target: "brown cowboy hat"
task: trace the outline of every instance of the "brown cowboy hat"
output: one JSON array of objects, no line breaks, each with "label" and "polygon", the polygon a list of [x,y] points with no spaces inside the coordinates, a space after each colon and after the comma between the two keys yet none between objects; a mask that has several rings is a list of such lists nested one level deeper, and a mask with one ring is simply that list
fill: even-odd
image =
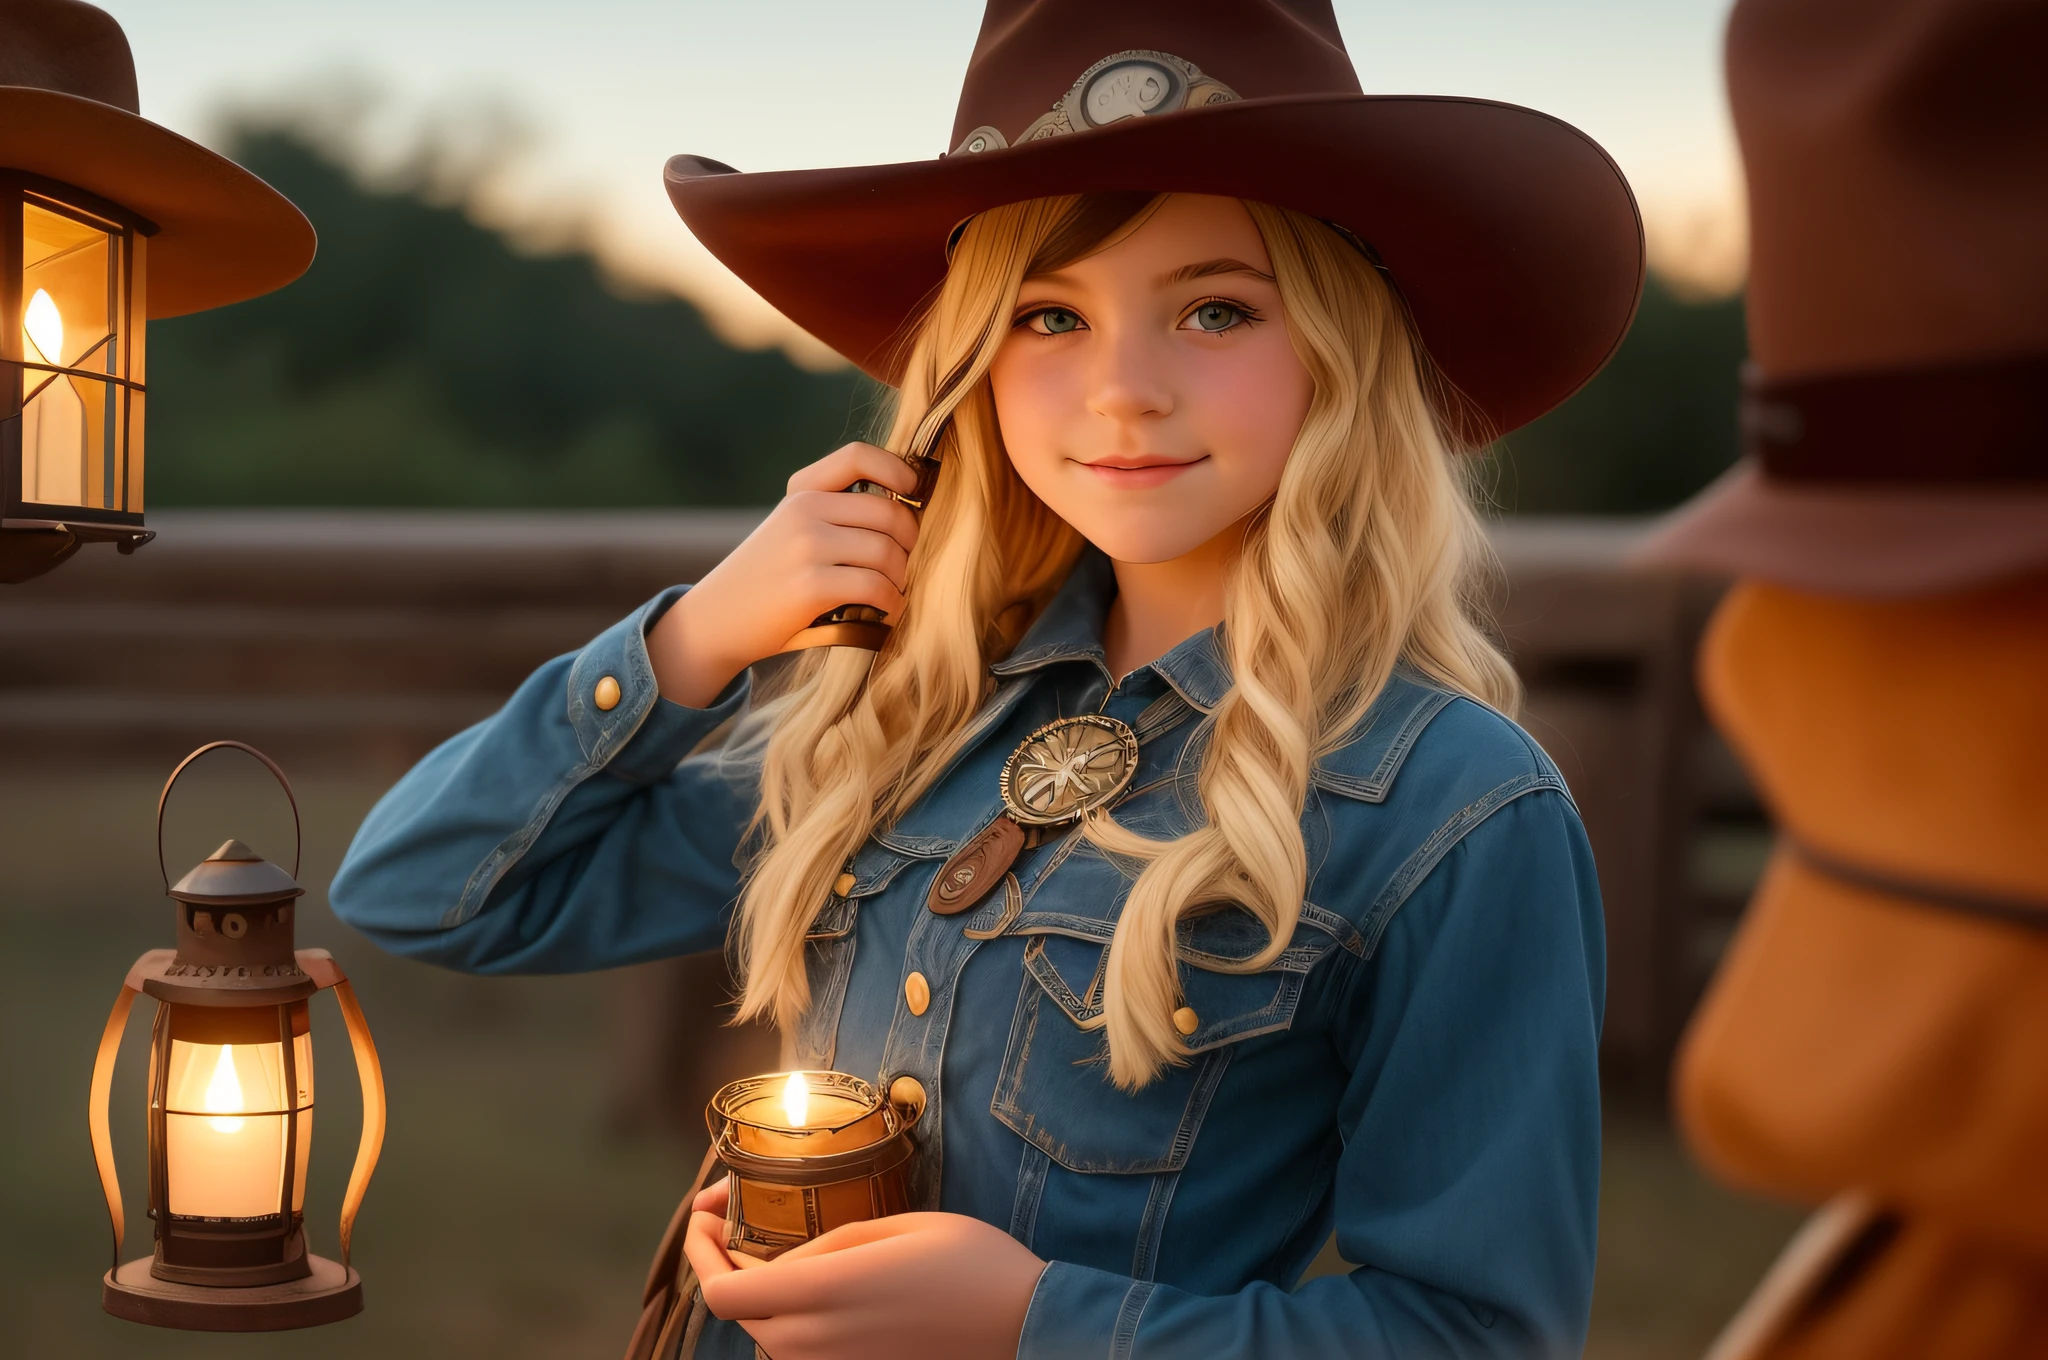
[{"label": "brown cowboy hat", "polygon": [[289,200],[234,163],[140,116],[134,65],[126,37],[112,16],[75,0],[0,0],[0,168],[47,178],[93,193],[147,219],[158,231],[149,239],[147,299],[151,319],[174,316],[240,301],[276,289],[304,273],[315,252],[313,227]]},{"label": "brown cowboy hat", "polygon": [[698,156],[673,157],[664,176],[672,202],[702,244],[790,319],[885,383],[897,380],[901,333],[945,273],[947,241],[960,222],[993,206],[1049,195],[1116,190],[1205,193],[1261,201],[1306,212],[1341,226],[1367,247],[1404,297],[1436,367],[1469,404],[1463,434],[1504,433],[1551,409],[1588,381],[1618,345],[1633,315],[1644,275],[1641,221],[1624,176],[1595,142],[1559,120],[1524,108],[1471,98],[1363,95],[1326,0],[991,0],[966,75],[948,153],[932,160],[881,166],[749,174]]},{"label": "brown cowboy hat", "polygon": [[2048,135],[2048,103],[2040,67],[2048,46],[2048,5],[2018,0],[1741,0],[1730,17],[1726,57],[1730,101],[1747,171],[1751,237],[1743,462],[1652,534],[1639,555],[1648,562],[1748,575],[1827,594],[1899,595],[1945,591],[2048,567]]}]

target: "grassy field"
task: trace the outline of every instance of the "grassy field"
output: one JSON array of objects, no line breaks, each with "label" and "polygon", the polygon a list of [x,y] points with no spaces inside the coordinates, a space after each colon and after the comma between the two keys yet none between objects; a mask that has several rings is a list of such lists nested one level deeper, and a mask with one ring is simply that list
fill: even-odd
[{"label": "grassy field", "polygon": [[[476,981],[385,958],[331,918],[319,896],[379,781],[306,776],[298,788],[308,830],[299,944],[332,948],[354,979],[383,1053],[392,1110],[384,1159],[357,1228],[355,1262],[365,1277],[367,1312],[350,1322],[290,1337],[293,1357],[427,1356],[530,1360],[616,1356],[633,1319],[646,1256],[695,1165],[687,1150],[656,1140],[624,1140],[607,1130],[605,977]],[[127,966],[140,951],[170,943],[171,919],[152,860],[151,825],[158,775],[10,770],[0,773],[0,911],[9,955],[0,1018],[0,1304],[15,1355],[83,1360],[136,1356],[222,1360],[285,1354],[284,1337],[146,1333],[100,1313],[97,1284],[110,1250],[83,1117],[94,1044]],[[1604,1181],[1601,1261],[1590,1355],[1602,1360],[1696,1357],[1790,1232],[1797,1214],[1728,1194],[1700,1177],[1654,1111],[1611,1110]],[[166,834],[173,879],[232,834],[288,863],[291,823],[255,766],[231,754],[212,757],[179,787]],[[331,1001],[314,1002],[318,1110],[308,1214],[316,1251],[336,1255],[334,1217],[355,1145],[358,1104],[345,1037]],[[148,1005],[139,1006],[114,1084],[114,1130],[132,1220],[144,1193],[141,1112]],[[146,1222],[130,1224],[126,1256],[146,1251]]]}]

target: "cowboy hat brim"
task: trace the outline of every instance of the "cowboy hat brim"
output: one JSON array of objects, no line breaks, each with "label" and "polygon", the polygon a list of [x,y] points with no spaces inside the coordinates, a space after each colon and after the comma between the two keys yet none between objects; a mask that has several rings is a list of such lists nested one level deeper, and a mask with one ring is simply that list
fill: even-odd
[{"label": "cowboy hat brim", "polygon": [[1214,194],[1270,203],[1333,221],[1369,243],[1404,298],[1436,368],[1473,409],[1455,413],[1467,438],[1504,434],[1555,407],[1598,372],[1625,335],[1640,296],[1644,267],[1643,226],[1620,169],[1594,141],[1562,121],[1515,105],[1452,97],[1320,95],[1248,100],[1126,121],[999,150],[882,166],[743,174],[703,157],[676,156],[664,174],[671,201],[704,246],[792,321],[884,383],[898,380],[904,328],[945,274],[948,236],[961,221],[991,207],[1047,195],[1123,190]]},{"label": "cowboy hat brim", "polygon": [[315,234],[310,223],[288,199],[236,163],[137,115],[98,101],[33,87],[0,86],[0,166],[73,185],[139,214],[159,229],[148,241],[147,304],[150,319],[171,317],[241,301],[281,287],[304,272],[314,256]]},{"label": "cowboy hat brim", "polygon": [[1630,555],[1635,564],[1755,578],[1814,593],[1872,598],[1941,594],[2048,568],[2048,486],[1954,488],[1930,485],[1793,485],[1766,477],[1754,462],[1746,459],[1685,505],[1665,516]]}]

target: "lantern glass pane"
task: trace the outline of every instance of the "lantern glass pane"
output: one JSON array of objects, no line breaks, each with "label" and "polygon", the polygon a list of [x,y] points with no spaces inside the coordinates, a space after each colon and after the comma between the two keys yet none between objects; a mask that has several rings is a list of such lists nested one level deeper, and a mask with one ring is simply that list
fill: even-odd
[{"label": "lantern glass pane", "polygon": [[295,1100],[285,1100],[282,1043],[195,1043],[171,1039],[165,1107],[167,1198],[172,1215],[210,1219],[246,1219],[275,1215],[280,1209],[286,1148],[286,1119],[296,1116],[299,1126],[295,1159],[293,1211],[302,1210],[305,1174],[312,1130],[312,1055],[309,1034],[294,1037],[294,1056],[299,1079]]},{"label": "lantern glass pane", "polygon": [[120,387],[103,379],[123,376],[119,329],[121,239],[114,233],[27,201],[23,202],[22,352],[25,363],[20,498],[31,503],[101,509],[124,509],[128,479],[123,457],[128,420]]}]

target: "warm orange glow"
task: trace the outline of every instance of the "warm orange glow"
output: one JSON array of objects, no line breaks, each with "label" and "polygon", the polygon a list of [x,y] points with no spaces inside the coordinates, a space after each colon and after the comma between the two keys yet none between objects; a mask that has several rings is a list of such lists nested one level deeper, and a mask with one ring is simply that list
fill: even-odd
[{"label": "warm orange glow", "polygon": [[782,1105],[790,1127],[799,1129],[807,1127],[810,1097],[808,1084],[801,1072],[792,1072],[785,1084],[782,1096]]},{"label": "warm orange glow", "polygon": [[64,325],[61,312],[47,290],[38,287],[25,308],[24,319],[24,333],[41,361],[53,365],[61,365],[64,339]]},{"label": "warm orange glow", "polygon": [[[235,1071],[232,1045],[223,1045],[213,1074],[204,1093],[203,1109],[209,1113],[223,1113],[241,1114],[246,1108],[241,1085]],[[239,1132],[245,1122],[239,1118],[214,1118],[209,1122],[215,1131],[228,1134]]]},{"label": "warm orange glow", "polygon": [[[293,1036],[295,1092],[284,1081],[284,1045],[279,1042],[209,1043],[172,1039],[165,1093],[165,1152],[170,1212],[179,1215],[233,1219],[277,1213],[289,1148],[293,1155],[292,1210],[301,1207],[312,1131],[312,1052],[308,1033]],[[287,1121],[296,1121],[296,1138],[288,1136]]]}]

